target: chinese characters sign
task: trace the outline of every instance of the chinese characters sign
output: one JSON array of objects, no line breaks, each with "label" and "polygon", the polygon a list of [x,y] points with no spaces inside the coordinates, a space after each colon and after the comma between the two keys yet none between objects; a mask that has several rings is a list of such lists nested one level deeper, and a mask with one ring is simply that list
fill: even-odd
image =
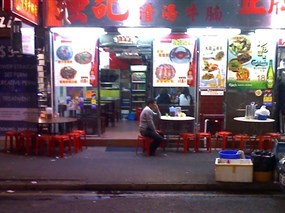
[{"label": "chinese characters sign", "polygon": [[4,8],[6,11],[10,11],[15,14],[35,24],[38,24],[39,22],[39,15],[38,17],[39,11],[39,1],[37,0],[5,0],[4,3]]},{"label": "chinese characters sign", "polygon": [[222,27],[226,26],[237,27],[249,27],[253,28],[260,27],[285,27],[285,23],[277,21],[285,17],[285,4],[284,0],[216,0],[208,1],[194,0],[190,1],[180,0],[173,1],[163,0],[136,1],[135,5],[133,0],[125,0],[121,1],[117,0],[50,0],[44,2],[45,26],[58,26],[59,21],[61,25],[72,24],[70,25],[107,26],[142,26],[153,27],[157,26],[168,27],[182,27],[186,28],[190,27]]}]

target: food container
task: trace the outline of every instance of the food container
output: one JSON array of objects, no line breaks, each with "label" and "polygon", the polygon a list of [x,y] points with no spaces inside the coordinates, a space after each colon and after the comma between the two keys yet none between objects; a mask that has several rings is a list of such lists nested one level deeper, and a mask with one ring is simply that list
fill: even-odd
[{"label": "food container", "polygon": [[240,159],[241,157],[240,153],[236,150],[223,150],[219,152],[220,158],[223,159]]},{"label": "food container", "polygon": [[249,182],[247,183],[253,182],[253,164],[251,159],[224,159],[216,158],[215,163],[215,175],[216,181],[225,182]]},{"label": "food container", "polygon": [[169,107],[169,115],[173,117],[175,116],[176,112],[176,108],[172,106],[173,107]]}]

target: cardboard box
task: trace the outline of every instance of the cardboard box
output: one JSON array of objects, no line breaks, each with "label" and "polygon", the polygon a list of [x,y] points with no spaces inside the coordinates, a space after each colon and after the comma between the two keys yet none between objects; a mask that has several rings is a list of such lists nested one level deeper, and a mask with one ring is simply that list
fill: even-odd
[{"label": "cardboard box", "polygon": [[224,159],[216,158],[215,163],[215,173],[216,181],[227,182],[252,182],[253,180],[253,164],[251,160],[252,159]]}]

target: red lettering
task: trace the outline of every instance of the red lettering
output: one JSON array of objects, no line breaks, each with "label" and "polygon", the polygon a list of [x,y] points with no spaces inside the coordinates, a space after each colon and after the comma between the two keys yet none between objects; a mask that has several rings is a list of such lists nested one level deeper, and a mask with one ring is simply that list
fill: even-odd
[{"label": "red lettering", "polygon": [[148,3],[144,5],[145,6],[140,7],[140,20],[146,22],[152,22],[153,20],[153,14],[155,11],[152,6],[152,4]]},{"label": "red lettering", "polygon": [[68,18],[71,22],[79,20],[80,22],[84,24],[87,23],[87,19],[88,19],[85,13],[83,12],[86,7],[89,3],[89,0],[79,0],[81,1],[75,0],[68,0],[66,4],[67,4],[68,16]]},{"label": "red lettering", "polygon": [[222,11],[221,11],[219,6],[214,6],[216,7],[208,7],[206,13],[206,20],[209,21],[216,21],[218,22],[222,20]]},{"label": "red lettering", "polygon": [[176,9],[176,5],[174,4],[168,4],[170,5],[165,5],[163,6],[162,15],[162,19],[168,20],[172,22],[174,22],[177,18],[178,13]]},{"label": "red lettering", "polygon": [[119,14],[114,13],[113,9],[118,9],[119,12],[120,10],[120,5],[118,2],[118,0],[95,0],[95,2],[96,6],[92,7],[92,10],[96,18],[101,19],[105,16],[107,15],[112,21],[123,21],[127,19],[129,15],[129,11],[127,10],[125,13]]},{"label": "red lettering", "polygon": [[258,14],[266,14],[266,11],[264,7],[258,7],[257,4],[258,2],[259,4],[260,0],[242,0],[242,6],[239,12],[240,12],[241,15]]},{"label": "red lettering", "polygon": [[199,15],[197,8],[195,4],[190,5],[192,6],[186,8],[186,16],[190,18],[193,23],[195,21],[195,17]]}]

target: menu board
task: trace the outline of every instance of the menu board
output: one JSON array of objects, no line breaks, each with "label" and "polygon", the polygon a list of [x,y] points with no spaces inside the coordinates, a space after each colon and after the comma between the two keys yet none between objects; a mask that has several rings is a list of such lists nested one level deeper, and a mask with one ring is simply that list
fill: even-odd
[{"label": "menu board", "polygon": [[275,64],[276,48],[277,43],[271,39],[265,36],[261,37],[262,36],[253,35],[249,36],[243,35],[238,35],[229,39],[228,54],[228,73],[227,84],[228,88],[234,89],[245,90],[259,90],[270,89],[267,83],[269,70],[274,73],[274,66],[270,66],[270,62],[271,60],[273,65]]},{"label": "menu board", "polygon": [[191,71],[194,53],[195,42],[194,38],[182,38],[177,37],[173,38],[169,37],[170,38],[158,40],[154,40],[153,49],[153,87],[185,87],[189,86],[187,83],[189,70],[191,72],[191,78],[194,71],[195,70]]},{"label": "menu board", "polygon": [[200,89],[224,89],[225,87],[226,70],[227,60],[227,39],[223,37],[217,36],[204,36],[206,37],[201,37],[200,41],[200,59],[199,68],[200,72],[199,81],[199,85]]},{"label": "menu board", "polygon": [[14,54],[10,45],[11,43],[9,39],[0,39],[0,111],[0,135],[4,135],[5,131],[11,129],[15,129],[19,130],[26,129],[29,127],[32,129],[36,127],[34,124],[30,124],[21,121],[31,118],[37,118],[39,110],[38,108],[37,83],[37,60],[35,56],[18,54]]},{"label": "menu board", "polygon": [[[54,34],[53,38],[54,42],[54,74],[55,86],[66,86],[79,87],[90,86],[90,72],[92,64],[94,60],[95,49],[96,45],[96,37],[88,36],[85,37],[84,34],[79,37],[74,37],[68,36],[73,33],[66,34]],[[78,31],[75,31],[74,34],[78,33]]]}]

